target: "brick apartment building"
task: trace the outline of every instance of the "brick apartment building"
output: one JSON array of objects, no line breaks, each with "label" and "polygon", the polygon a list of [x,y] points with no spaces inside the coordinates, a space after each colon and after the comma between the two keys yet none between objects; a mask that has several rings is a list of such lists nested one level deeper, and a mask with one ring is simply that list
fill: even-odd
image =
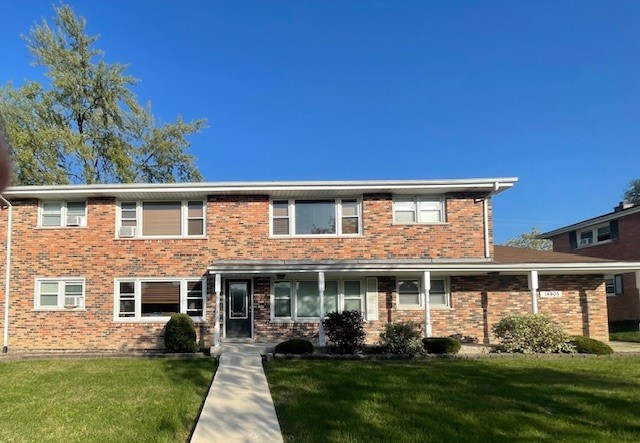
[{"label": "brick apartment building", "polygon": [[[636,206],[620,203],[612,212],[551,231],[540,235],[540,238],[551,239],[553,243],[553,251],[568,252],[587,257],[595,257],[613,260],[636,261],[640,260],[640,206]],[[640,330],[640,297],[637,285],[637,273],[612,274],[605,275],[609,327],[612,332],[624,330]]]},{"label": "brick apartment building", "polygon": [[572,333],[607,340],[607,318],[604,276],[638,270],[640,264],[566,254],[532,251],[493,245],[491,197],[514,186],[515,178],[411,181],[267,182],[91,185],[16,187],[5,190],[0,218],[0,275],[5,275],[0,300],[0,328],[5,352],[60,350],[125,350],[162,348],[164,325],[172,313],[183,312],[193,317],[202,347],[228,340],[278,341],[296,335],[323,341],[318,319],[332,310],[359,309],[365,316],[368,342],[374,342],[387,322],[410,319],[421,322],[427,335],[442,336],[459,333],[489,343],[491,327],[504,315],[533,312],[550,313]]}]

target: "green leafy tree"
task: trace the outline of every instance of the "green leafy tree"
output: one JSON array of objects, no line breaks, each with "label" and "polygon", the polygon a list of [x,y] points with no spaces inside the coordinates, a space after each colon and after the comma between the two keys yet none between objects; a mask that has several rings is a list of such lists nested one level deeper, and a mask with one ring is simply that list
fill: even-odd
[{"label": "green leafy tree", "polygon": [[151,111],[151,105],[141,106],[131,88],[139,81],[125,73],[127,66],[117,63],[106,63],[103,52],[93,47],[99,36],[88,36],[85,31],[86,20],[76,16],[68,5],[53,6],[56,14],[53,28],[45,20],[33,27],[25,38],[29,50],[34,57],[33,66],[44,68],[49,81],[46,85],[32,80],[17,89],[10,83],[0,89],[0,110],[13,154],[13,184],[30,185],[80,183],[153,182],[198,181],[202,179],[192,156],[186,152],[190,146],[187,137],[206,127],[204,118],[187,123],[180,117],[173,123],[157,125]]},{"label": "green leafy tree", "polygon": [[530,232],[524,233],[517,237],[507,240],[505,243],[506,246],[511,246],[516,247],[533,249],[545,251],[552,251],[552,241],[547,239],[539,239],[538,236],[542,233],[535,227],[533,227]]},{"label": "green leafy tree", "polygon": [[625,202],[630,203],[635,205],[640,204],[640,179],[631,180],[625,192],[623,197]]}]

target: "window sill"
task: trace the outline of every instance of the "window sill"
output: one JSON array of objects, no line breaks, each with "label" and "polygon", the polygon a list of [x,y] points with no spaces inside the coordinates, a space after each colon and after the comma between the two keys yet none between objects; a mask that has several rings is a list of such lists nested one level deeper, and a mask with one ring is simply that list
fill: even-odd
[{"label": "window sill", "polygon": [[[171,317],[149,317],[147,318],[116,318],[112,321],[115,323],[126,324],[134,324],[157,323],[167,323]],[[199,324],[206,323],[206,318],[194,317],[190,317],[195,324]]]},{"label": "window sill", "polygon": [[577,249],[582,249],[600,245],[607,244],[612,242],[612,240],[607,240],[603,241],[591,243],[587,245],[577,246],[576,250]]},{"label": "window sill", "polygon": [[423,222],[425,223],[417,222],[407,222],[405,223],[401,222],[397,222],[393,221],[392,226],[443,226],[450,225],[450,223],[446,222]]},{"label": "window sill", "polygon": [[66,229],[88,229],[88,226],[36,226],[35,229],[40,230],[47,230]]},{"label": "window sill", "polygon": [[[399,306],[395,309],[398,311],[424,311],[425,307],[420,305],[406,305],[404,306]],[[443,305],[431,305],[429,310],[452,310],[454,309],[449,306]]]},{"label": "window sill", "polygon": [[58,307],[54,308],[35,308],[30,311],[32,312],[84,312],[88,309],[84,308],[61,308]]},{"label": "window sill", "polygon": [[114,240],[129,241],[134,241],[157,240],[208,240],[208,236],[157,236],[135,237],[114,237]]},{"label": "window sill", "polygon": [[272,234],[267,238],[272,239],[331,239],[354,238],[361,238],[365,236],[362,234],[329,234],[307,235],[274,235]]}]

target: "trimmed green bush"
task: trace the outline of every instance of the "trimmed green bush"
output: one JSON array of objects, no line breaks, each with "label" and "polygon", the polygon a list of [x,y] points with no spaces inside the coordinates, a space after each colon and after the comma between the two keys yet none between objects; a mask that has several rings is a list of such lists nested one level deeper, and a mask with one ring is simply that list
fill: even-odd
[{"label": "trimmed green bush", "polygon": [[196,339],[196,333],[192,319],[186,314],[173,314],[165,327],[165,346],[169,352],[186,353],[197,352],[199,349]]},{"label": "trimmed green bush", "polygon": [[384,347],[386,351],[395,354],[405,354],[414,355],[420,353],[423,349],[421,338],[420,325],[411,321],[402,322],[387,323],[384,330],[380,335],[380,345]]},{"label": "trimmed green bush", "polygon": [[582,336],[573,336],[568,342],[573,345],[578,353],[591,354],[602,355],[606,355],[610,354],[614,352],[612,348],[607,344],[597,340],[590,338]]},{"label": "trimmed green bush", "polygon": [[364,319],[360,311],[353,310],[351,311],[335,312],[329,313],[323,321],[326,335],[330,343],[330,348],[340,354],[352,354],[358,351],[362,350],[366,335],[364,331]]},{"label": "trimmed green bush", "polygon": [[564,352],[575,352],[574,348],[568,341],[568,337],[562,329],[548,315],[542,314],[529,314],[525,315],[519,315],[507,316],[501,319],[492,329],[493,334],[501,341],[500,351],[515,353],[541,353]]},{"label": "trimmed green bush", "polygon": [[275,353],[288,354],[309,354],[313,353],[314,349],[313,344],[309,340],[301,338],[295,338],[279,343],[275,348]]},{"label": "trimmed green bush", "polygon": [[424,348],[428,353],[433,354],[457,354],[461,348],[461,343],[457,339],[450,337],[429,337],[422,340]]}]

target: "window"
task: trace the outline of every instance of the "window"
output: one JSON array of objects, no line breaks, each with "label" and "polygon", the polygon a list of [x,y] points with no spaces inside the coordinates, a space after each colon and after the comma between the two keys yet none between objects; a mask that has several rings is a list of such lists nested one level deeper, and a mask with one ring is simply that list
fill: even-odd
[{"label": "window", "polygon": [[36,279],[36,292],[35,309],[49,309],[53,310],[60,309],[80,309],[84,308],[84,298],[85,300],[84,288],[85,284],[84,279],[71,278],[67,279]]},{"label": "window", "polygon": [[118,238],[144,237],[196,237],[204,235],[206,203],[199,201],[164,201],[142,202],[119,202],[119,213]]},{"label": "window", "polygon": [[86,202],[46,201],[42,201],[40,207],[40,227],[77,227],[86,226],[87,222],[86,206]]},{"label": "window", "polygon": [[[307,280],[278,280],[273,283],[272,308],[271,320],[300,321],[318,321],[320,313],[320,297],[317,281]],[[326,280],[325,284],[324,299],[324,313],[336,312],[344,310],[358,310],[364,313],[364,283],[360,280]]]},{"label": "window", "polygon": [[623,280],[622,275],[607,275],[604,277],[605,281],[605,288],[607,296],[612,296],[619,295],[623,293]]},{"label": "window", "polygon": [[[399,279],[397,285],[397,303],[399,308],[412,308],[423,307],[421,292],[421,281],[417,279]],[[447,279],[431,279],[431,288],[429,294],[429,298],[430,306],[435,307],[448,307],[450,304]]]},{"label": "window", "polygon": [[440,196],[429,196],[407,197],[402,196],[394,198],[393,203],[393,213],[394,223],[403,224],[409,224],[420,223],[424,224],[431,223],[438,223],[445,222],[444,199]]},{"label": "window", "polygon": [[608,222],[607,224],[600,225],[581,230],[577,232],[577,246],[582,247],[609,241],[613,239],[611,226]]},{"label": "window", "polygon": [[204,290],[206,283],[205,279],[117,279],[116,283],[115,320],[122,320],[130,319],[139,320],[165,320],[175,313],[185,313],[198,320],[205,320],[205,304],[206,294]]},{"label": "window", "polygon": [[357,235],[361,234],[361,206],[358,199],[297,200],[273,200],[271,206],[271,233],[275,236],[316,236]]}]

